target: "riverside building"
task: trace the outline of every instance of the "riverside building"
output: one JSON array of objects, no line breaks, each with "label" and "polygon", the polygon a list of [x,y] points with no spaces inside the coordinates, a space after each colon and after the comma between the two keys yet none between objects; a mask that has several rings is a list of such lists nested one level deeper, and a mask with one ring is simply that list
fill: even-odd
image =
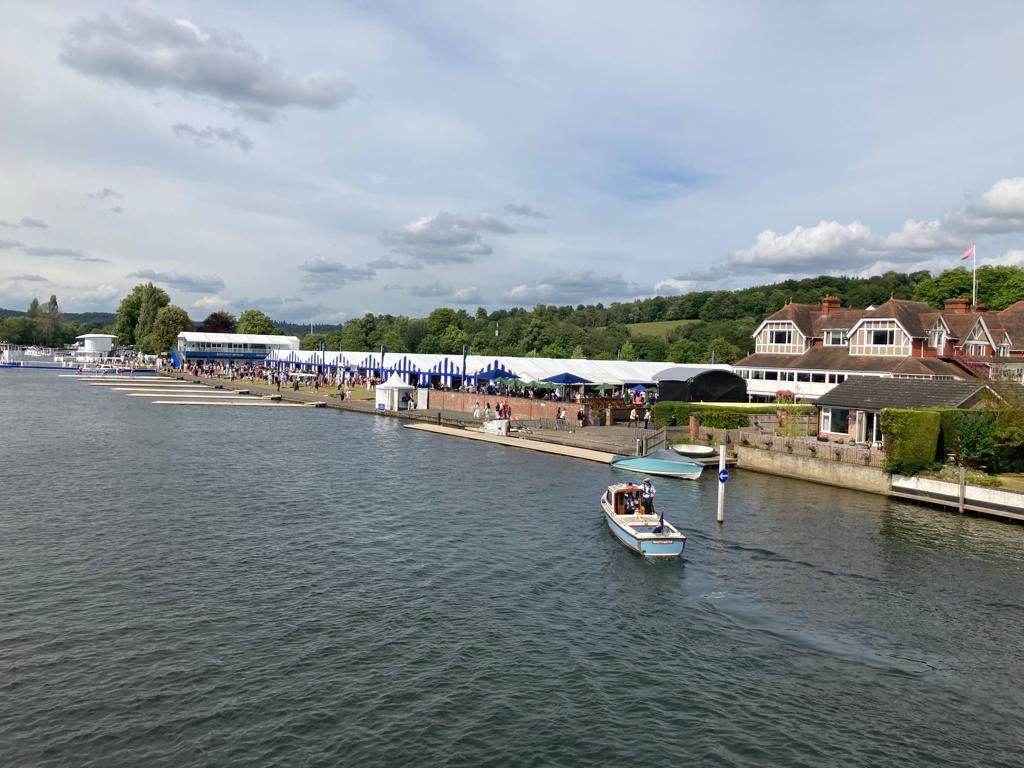
[{"label": "riverside building", "polygon": [[781,393],[790,393],[799,401],[814,401],[851,376],[962,381],[1003,378],[1024,381],[1024,300],[996,313],[983,304],[971,307],[967,299],[948,299],[940,312],[924,302],[892,299],[876,307],[861,309],[842,308],[838,297],[828,295],[819,305],[789,303],[763,321],[754,334],[755,352],[733,364],[737,374],[747,381],[748,397],[753,401],[772,401]]},{"label": "riverside building", "polygon": [[249,362],[261,361],[275,353],[285,353],[298,350],[300,342],[296,336],[181,332],[177,338],[177,345],[171,356],[175,367],[186,361]]}]

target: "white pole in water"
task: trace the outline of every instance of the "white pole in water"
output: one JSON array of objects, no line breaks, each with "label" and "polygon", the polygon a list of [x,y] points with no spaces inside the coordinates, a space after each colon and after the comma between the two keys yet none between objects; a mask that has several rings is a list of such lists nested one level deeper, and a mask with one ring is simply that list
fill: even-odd
[{"label": "white pole in water", "polygon": [[[721,525],[724,521],[725,486],[725,482],[720,480],[718,486],[717,517],[717,522]],[[719,462],[719,478],[726,469],[726,445],[720,445]]]}]

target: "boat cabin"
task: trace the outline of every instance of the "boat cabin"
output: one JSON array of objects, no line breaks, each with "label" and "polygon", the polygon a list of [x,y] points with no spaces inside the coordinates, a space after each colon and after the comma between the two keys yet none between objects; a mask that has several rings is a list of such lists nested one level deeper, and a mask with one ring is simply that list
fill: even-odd
[{"label": "boat cabin", "polygon": [[607,500],[616,515],[643,515],[642,486],[638,484],[626,483],[610,487],[605,494]]}]

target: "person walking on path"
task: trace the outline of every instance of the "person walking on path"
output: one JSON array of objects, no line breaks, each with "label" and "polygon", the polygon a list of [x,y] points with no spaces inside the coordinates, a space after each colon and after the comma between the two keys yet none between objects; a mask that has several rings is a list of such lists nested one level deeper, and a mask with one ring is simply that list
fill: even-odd
[{"label": "person walking on path", "polygon": [[629,422],[631,427],[638,427],[638,410],[634,406],[629,413]]},{"label": "person walking on path", "polygon": [[649,429],[649,425],[651,420],[652,415],[650,410],[651,409],[647,408],[644,413],[643,419],[644,423],[644,430]]}]

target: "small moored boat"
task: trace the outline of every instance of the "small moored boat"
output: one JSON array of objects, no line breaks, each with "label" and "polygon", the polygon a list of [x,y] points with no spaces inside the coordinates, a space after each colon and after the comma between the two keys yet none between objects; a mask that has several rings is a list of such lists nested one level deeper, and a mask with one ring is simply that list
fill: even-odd
[{"label": "small moored boat", "polygon": [[692,444],[676,444],[671,446],[673,451],[682,455],[697,458],[706,458],[714,456],[717,450],[711,446],[707,446]]},{"label": "small moored boat", "polygon": [[671,450],[663,449],[653,452],[643,457],[619,457],[613,460],[611,464],[612,468],[637,472],[642,474],[685,479],[695,479],[699,478],[704,468],[702,464],[687,459]]},{"label": "small moored boat", "polygon": [[642,509],[639,505],[641,487],[632,483],[610,485],[601,498],[601,503],[609,530],[623,545],[642,556],[660,558],[681,556],[685,547],[686,536],[671,524],[664,520],[664,515],[647,515],[635,512],[630,508]]}]

